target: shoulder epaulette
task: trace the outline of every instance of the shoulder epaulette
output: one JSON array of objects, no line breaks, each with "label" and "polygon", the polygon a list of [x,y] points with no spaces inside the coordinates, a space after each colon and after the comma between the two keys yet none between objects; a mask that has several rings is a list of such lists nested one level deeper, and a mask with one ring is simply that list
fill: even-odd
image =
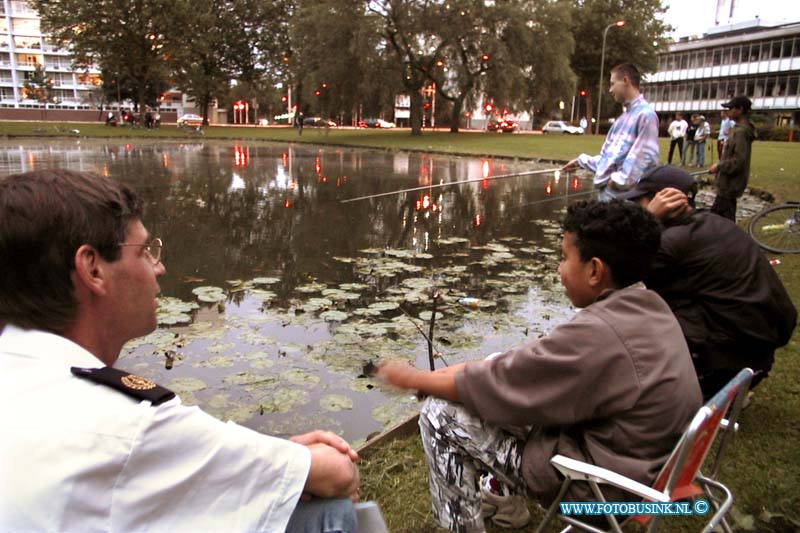
[{"label": "shoulder epaulette", "polygon": [[86,379],[96,383],[108,386],[138,400],[148,400],[154,405],[158,405],[175,397],[175,393],[149,380],[133,374],[110,367],[92,368],[71,367],[72,374],[78,377]]}]

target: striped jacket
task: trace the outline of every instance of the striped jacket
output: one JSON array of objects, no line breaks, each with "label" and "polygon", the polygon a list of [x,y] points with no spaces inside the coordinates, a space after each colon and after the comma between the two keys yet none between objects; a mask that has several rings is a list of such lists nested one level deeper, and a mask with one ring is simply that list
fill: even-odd
[{"label": "striped jacket", "polygon": [[577,158],[580,166],[595,173],[594,184],[596,188],[605,188],[610,180],[614,182],[610,189],[626,190],[634,186],[645,172],[658,165],[659,156],[658,133],[659,119],[651,106],[641,95],[625,105],[625,111],[614,123],[608,133],[600,154],[596,156],[582,154]]}]

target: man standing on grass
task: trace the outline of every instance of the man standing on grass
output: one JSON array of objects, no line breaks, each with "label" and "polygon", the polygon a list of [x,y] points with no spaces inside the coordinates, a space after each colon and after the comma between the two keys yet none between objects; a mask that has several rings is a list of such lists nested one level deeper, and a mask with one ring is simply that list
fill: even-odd
[{"label": "man standing on grass", "polygon": [[721,113],[721,119],[720,128],[717,141],[717,148],[718,160],[722,159],[723,150],[725,143],[730,137],[732,131],[735,126],[735,122],[729,117],[727,110],[723,110]]},{"label": "man standing on grass", "polygon": [[[379,367],[378,376],[393,385],[429,395],[420,412],[420,432],[429,467],[429,481],[435,519],[444,528],[468,533],[485,531],[481,502],[496,524],[520,528],[530,519],[524,494],[529,493],[547,505],[557,496],[562,479],[549,460],[557,454],[615,470],[649,486],[702,401],[690,355],[678,324],[666,303],[641,283],[644,272],[659,247],[660,231],[654,217],[633,203],[591,201],[570,205],[563,223],[564,234],[559,274],[569,300],[580,310],[572,320],[555,328],[548,336],[528,342],[490,359],[462,363],[432,372],[418,370],[405,363],[389,362]],[[575,482],[563,499],[570,501],[596,501],[588,485]],[[479,472],[486,471],[509,490],[504,495],[480,489]],[[628,499],[622,490],[611,488],[609,493],[615,501]]]},{"label": "man standing on grass", "polygon": [[668,157],[668,164],[672,165],[673,156],[675,147],[678,146],[679,155],[679,159],[683,161],[684,139],[688,126],[687,122],[682,118],[682,113],[678,112],[675,116],[675,118],[670,124],[668,128],[668,133],[670,136],[670,145]]},{"label": "man standing on grass", "polygon": [[698,126],[694,136],[696,155],[696,166],[701,167],[705,166],[705,160],[706,142],[711,133],[710,126],[704,115],[698,115]]},{"label": "man standing on grass", "polygon": [[721,160],[709,168],[709,172],[716,175],[717,196],[711,208],[712,212],[729,219],[735,222],[737,202],[737,198],[743,195],[748,183],[751,159],[751,151],[752,143],[756,136],[755,126],[750,122],[749,118],[752,102],[745,96],[736,96],[722,106],[728,109],[729,116],[736,123],[729,140],[725,143]]},{"label": "man standing on grass", "polygon": [[659,123],[657,115],[651,106],[640,93],[641,74],[635,65],[626,63],[615,66],[611,71],[609,91],[617,102],[623,104],[624,113],[614,121],[599,155],[593,156],[583,153],[563,167],[561,171],[572,171],[582,168],[594,172],[594,186],[599,192],[599,200],[608,201],[634,186],[645,172],[658,164],[659,158],[658,131]]}]

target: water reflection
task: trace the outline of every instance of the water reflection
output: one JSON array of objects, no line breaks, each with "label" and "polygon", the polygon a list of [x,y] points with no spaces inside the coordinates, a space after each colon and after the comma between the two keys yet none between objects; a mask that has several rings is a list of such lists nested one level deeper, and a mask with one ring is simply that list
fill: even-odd
[{"label": "water reflection", "polygon": [[[450,350],[450,362],[483,355],[541,333],[570,313],[554,282],[558,231],[554,224],[570,195],[585,194],[580,180],[549,175],[493,180],[492,176],[532,169],[529,162],[447,157],[426,154],[248,142],[159,143],[31,140],[0,143],[0,174],[55,167],[94,171],[120,179],[135,188],[145,200],[147,229],[164,239],[167,273],[161,281],[162,294],[195,303],[193,289],[208,285],[224,289],[224,300],[195,309],[191,325],[160,327],[156,335],[131,345],[118,364],[178,389],[188,402],[196,402],[213,413],[274,434],[291,434],[317,426],[334,427],[350,439],[360,439],[416,406],[411,398],[385,395],[359,373],[365,362],[390,354],[418,357],[421,365],[427,364],[425,342],[393,302],[415,317],[428,308],[424,279],[444,292],[443,321],[437,320],[437,341]],[[341,205],[342,199],[471,179],[471,183]],[[475,310],[460,309],[456,299],[466,295],[482,299],[488,306]]]}]

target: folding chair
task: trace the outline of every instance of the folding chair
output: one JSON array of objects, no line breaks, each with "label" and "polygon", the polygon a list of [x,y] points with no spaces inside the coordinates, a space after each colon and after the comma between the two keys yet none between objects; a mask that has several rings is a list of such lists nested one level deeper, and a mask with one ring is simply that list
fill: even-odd
[{"label": "folding chair", "polygon": [[[732,532],[724,517],[733,504],[733,496],[730,490],[716,479],[724,451],[730,443],[737,428],[736,420],[742,408],[753,374],[752,369],[746,368],[741,371],[721,390],[702,407],[694,417],[651,487],[642,484],[609,470],[559,455],[552,457],[551,464],[566,476],[559,493],[536,532],[540,533],[556,514],[560,503],[573,481],[588,482],[598,502],[606,502],[601,490],[600,485],[612,485],[642,498],[646,501],[663,502],[674,502],[704,495],[713,507],[714,514],[704,527],[703,532],[710,532],[719,524],[727,533]],[[720,440],[709,476],[701,475],[700,470],[719,429],[723,429],[723,436]],[[560,519],[570,525],[563,531],[570,531],[575,528],[596,533],[606,533],[602,529],[580,521],[572,516],[560,515]],[[629,517],[655,531],[657,516],[646,515]],[[612,531],[621,533],[621,526],[613,515],[605,515]]]}]

